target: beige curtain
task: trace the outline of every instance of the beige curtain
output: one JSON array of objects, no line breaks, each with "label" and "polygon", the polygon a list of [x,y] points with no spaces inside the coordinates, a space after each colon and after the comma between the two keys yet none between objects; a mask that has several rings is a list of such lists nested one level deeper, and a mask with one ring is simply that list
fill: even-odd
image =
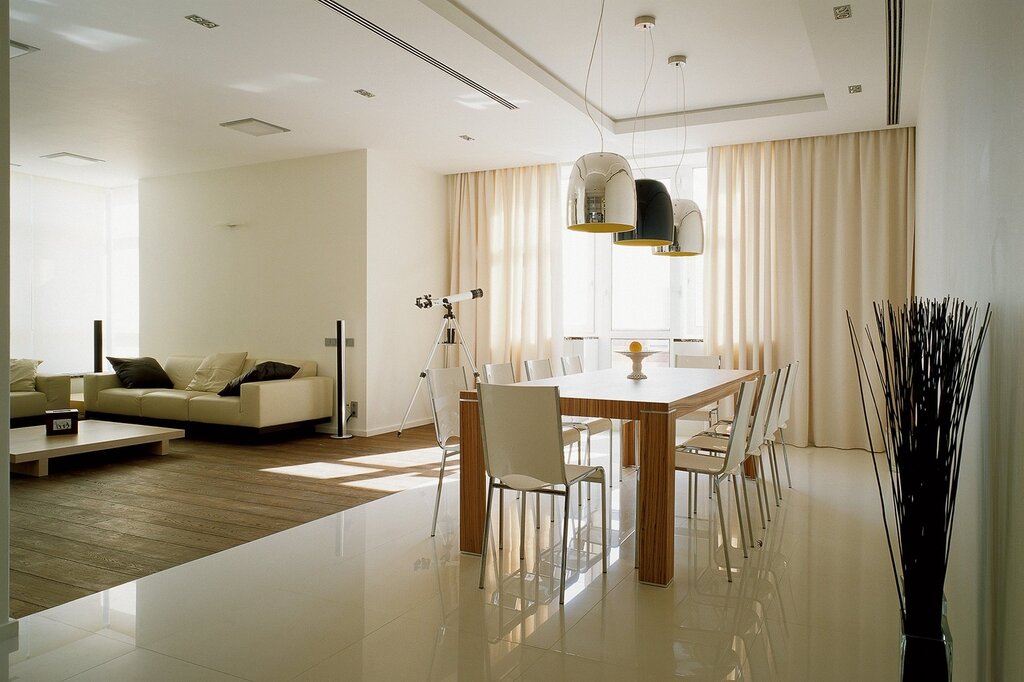
[{"label": "beige curtain", "polygon": [[859,393],[846,320],[847,309],[860,329],[872,318],[871,303],[884,299],[901,301],[912,295],[915,216],[915,130],[908,128],[712,148],[708,160],[709,194],[705,259],[705,337],[710,352],[722,354],[725,367],[772,369],[798,359],[800,364],[787,438],[795,443],[844,448],[867,447]]},{"label": "beige curtain", "polygon": [[484,298],[460,305],[459,320],[479,367],[486,363],[512,361],[518,376],[524,359],[552,357],[560,331],[555,321],[560,319],[560,229],[562,225],[559,177],[557,165],[546,165],[456,174],[448,176],[449,213],[451,226],[451,292],[462,292],[479,287],[484,289]]}]

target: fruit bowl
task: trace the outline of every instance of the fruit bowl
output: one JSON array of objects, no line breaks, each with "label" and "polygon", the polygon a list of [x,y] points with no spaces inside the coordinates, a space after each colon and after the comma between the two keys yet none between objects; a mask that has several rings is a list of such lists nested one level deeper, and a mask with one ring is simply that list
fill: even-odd
[{"label": "fruit bowl", "polygon": [[632,362],[632,372],[627,375],[627,379],[638,380],[648,379],[647,375],[642,372],[642,363],[645,358],[649,356],[654,355],[662,351],[615,351],[619,354],[629,358]]}]

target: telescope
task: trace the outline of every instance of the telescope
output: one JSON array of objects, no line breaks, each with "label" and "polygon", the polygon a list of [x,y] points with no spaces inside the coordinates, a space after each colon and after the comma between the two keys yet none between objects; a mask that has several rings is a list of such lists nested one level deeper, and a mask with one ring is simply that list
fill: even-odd
[{"label": "telescope", "polygon": [[[479,288],[470,291],[447,296],[440,299],[440,305],[449,306],[457,303],[483,297],[483,290]],[[419,308],[424,309],[430,308],[436,303],[431,294],[426,294],[421,297],[417,297],[415,305]]]}]

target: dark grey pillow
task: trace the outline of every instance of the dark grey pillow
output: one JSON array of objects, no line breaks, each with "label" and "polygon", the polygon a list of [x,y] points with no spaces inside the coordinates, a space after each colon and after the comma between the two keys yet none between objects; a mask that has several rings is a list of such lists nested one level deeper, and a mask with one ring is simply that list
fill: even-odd
[{"label": "dark grey pillow", "polygon": [[107,358],[121,382],[127,388],[173,388],[173,382],[157,361],[151,357],[129,358],[108,357]]},{"label": "dark grey pillow", "polygon": [[239,396],[241,384],[260,381],[283,380],[292,378],[299,371],[299,367],[273,361],[259,363],[247,372],[231,380],[217,395],[224,396]]}]

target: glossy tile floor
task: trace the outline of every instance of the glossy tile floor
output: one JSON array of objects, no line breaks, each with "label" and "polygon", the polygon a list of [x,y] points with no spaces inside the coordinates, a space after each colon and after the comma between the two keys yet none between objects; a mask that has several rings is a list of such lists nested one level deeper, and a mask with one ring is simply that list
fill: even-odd
[{"label": "glossy tile floor", "polygon": [[[726,581],[723,551],[703,481],[696,518],[686,518],[686,478],[677,476],[676,578],[669,588],[640,585],[634,567],[634,472],[627,471],[610,496],[609,573],[600,572],[600,494],[572,506],[566,605],[557,604],[561,522],[551,523],[549,502],[545,498],[537,532],[532,498],[527,508],[526,560],[520,563],[517,502],[508,494],[504,548],[489,555],[485,590],[478,590],[479,558],[458,553],[457,478],[447,478],[437,538],[429,538],[434,489],[419,487],[22,619],[19,649],[9,656],[11,680],[417,680],[421,679],[624,680],[878,680],[898,678],[899,624],[870,463],[866,453],[790,448],[793,481],[750,557],[742,559],[734,508],[727,525],[733,548],[733,583]],[[594,448],[607,452],[607,440]]]}]

